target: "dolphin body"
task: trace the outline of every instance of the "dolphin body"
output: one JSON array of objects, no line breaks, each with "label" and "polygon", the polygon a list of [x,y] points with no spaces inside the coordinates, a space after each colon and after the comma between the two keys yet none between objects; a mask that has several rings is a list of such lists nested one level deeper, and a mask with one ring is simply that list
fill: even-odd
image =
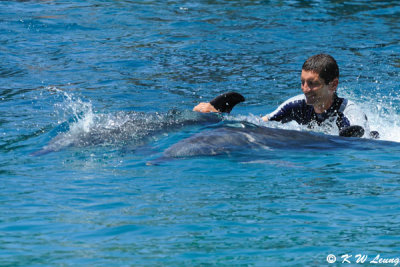
[{"label": "dolphin body", "polygon": [[[331,136],[310,132],[278,129],[259,126],[246,122],[226,122],[221,114],[207,114],[189,111],[180,112],[174,109],[165,114],[147,114],[134,112],[113,118],[105,117],[105,119],[101,116],[91,123],[89,127],[75,127],[79,119],[76,119],[75,123],[69,124],[60,132],[45,146],[31,155],[38,156],[57,151],[70,146],[79,147],[85,147],[97,145],[116,145],[124,147],[134,148],[143,144],[153,136],[182,128],[189,125],[213,125],[214,128],[203,131],[179,142],[165,150],[161,159],[195,156],[224,154],[245,149],[251,149],[296,148],[331,148],[338,147],[338,144],[345,142],[342,137]],[[229,113],[236,104],[245,101],[243,96],[234,92],[230,92],[218,96],[210,102],[222,113]],[[361,136],[364,132],[361,126],[362,134],[356,126],[346,130],[342,136]]]},{"label": "dolphin body", "polygon": [[230,152],[239,151],[243,149],[262,149],[271,150],[277,148],[315,148],[321,146],[332,146],[336,143],[327,136],[319,135],[315,135],[311,133],[257,126],[242,122],[245,127],[243,128],[224,126],[215,129],[203,131],[188,138],[184,139],[165,150],[164,155],[168,157],[182,157],[206,155],[212,155],[225,154]]},{"label": "dolphin body", "polygon": [[369,141],[365,139],[344,137],[329,135],[308,131],[300,131],[266,127],[253,124],[245,121],[239,122],[231,122],[225,121],[218,127],[204,130],[194,135],[184,139],[166,149],[163,153],[161,157],[149,162],[148,165],[156,165],[163,162],[177,158],[193,157],[198,156],[208,156],[228,154],[251,150],[291,150],[295,149],[310,150],[328,150],[344,148],[370,149],[364,143]]},{"label": "dolphin body", "polygon": [[71,123],[65,122],[54,129],[48,134],[55,136],[43,148],[30,154],[33,156],[41,156],[53,152],[59,151],[68,147],[87,147],[99,145],[113,145],[133,148],[144,144],[149,141],[152,137],[180,129],[183,127],[193,125],[211,125],[222,121],[223,117],[219,114],[205,114],[189,111],[171,110],[164,114],[153,114],[133,112],[112,117],[98,118],[92,123],[90,127],[75,127],[79,123],[75,121]]},{"label": "dolphin body", "polygon": [[163,152],[162,160],[185,157],[227,154],[247,149],[258,149],[269,150],[274,149],[321,148],[333,148],[344,145],[351,146],[355,144],[348,141],[347,138],[306,131],[287,130],[256,125],[246,121],[230,121],[218,114],[205,114],[189,111],[183,112],[171,111],[166,114],[149,114],[135,113],[127,114],[125,119],[118,124],[111,127],[106,123],[95,123],[88,130],[78,129],[73,129],[69,126],[59,126],[62,130],[55,128],[51,134],[56,135],[43,148],[30,154],[34,156],[41,156],[53,152],[59,151],[68,147],[88,147],[102,145],[119,146],[129,150],[133,150],[149,142],[153,137],[172,132],[176,132],[187,126],[206,127],[206,129],[171,146]]}]

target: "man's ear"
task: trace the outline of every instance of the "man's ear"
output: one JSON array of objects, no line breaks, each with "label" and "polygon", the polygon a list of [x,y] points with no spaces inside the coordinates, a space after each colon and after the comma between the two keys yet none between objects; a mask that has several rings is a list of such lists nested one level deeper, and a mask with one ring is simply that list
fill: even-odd
[{"label": "man's ear", "polygon": [[334,93],[335,92],[338,86],[339,80],[338,82],[338,78],[335,78],[334,80],[330,82],[330,91],[331,89]]}]

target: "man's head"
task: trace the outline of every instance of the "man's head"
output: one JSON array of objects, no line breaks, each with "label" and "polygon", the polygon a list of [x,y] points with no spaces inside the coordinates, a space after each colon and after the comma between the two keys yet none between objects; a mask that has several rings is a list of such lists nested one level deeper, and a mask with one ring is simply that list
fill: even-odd
[{"label": "man's head", "polygon": [[307,71],[315,72],[316,73],[324,80],[325,84],[328,84],[334,80],[339,78],[339,68],[336,61],[332,56],[325,54],[320,54],[309,57],[306,61],[305,61],[302,67],[302,70]]},{"label": "man's head", "polygon": [[305,95],[307,104],[313,105],[316,112],[320,113],[329,108],[333,102],[333,97],[336,91],[338,85],[339,71],[338,65],[333,57],[325,54],[318,54],[307,59],[302,68],[301,79],[301,86],[302,90]]}]

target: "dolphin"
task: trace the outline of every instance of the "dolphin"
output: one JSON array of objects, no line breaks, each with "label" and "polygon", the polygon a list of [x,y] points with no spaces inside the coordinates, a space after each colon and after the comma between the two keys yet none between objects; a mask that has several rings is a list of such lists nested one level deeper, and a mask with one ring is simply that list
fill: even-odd
[{"label": "dolphin", "polygon": [[[223,123],[210,129],[206,129],[200,132],[182,140],[164,150],[160,157],[148,162],[147,165],[156,165],[160,163],[178,158],[182,158],[200,156],[211,156],[235,153],[245,150],[263,150],[267,151],[295,149],[310,150],[322,150],[355,147],[363,149],[369,149],[364,143],[364,139],[350,137],[336,136],[310,131],[301,131],[267,127],[253,124],[247,121],[235,122],[224,121]],[[360,141],[354,143],[354,138]]]},{"label": "dolphin", "polygon": [[41,156],[53,152],[59,151],[68,147],[87,147],[101,145],[114,145],[124,147],[137,147],[144,144],[156,136],[180,129],[186,126],[197,125],[197,126],[210,125],[223,121],[223,117],[219,114],[204,114],[191,111],[185,111],[171,110],[164,114],[154,114],[134,112],[126,113],[113,116],[103,116],[99,115],[90,126],[86,127],[81,126],[79,120],[71,123],[64,123],[49,133],[49,135],[56,135],[47,144],[39,150],[30,154],[33,156]]},{"label": "dolphin", "polygon": [[[221,113],[230,113],[235,105],[246,100],[243,96],[235,92],[229,92],[216,97],[210,102],[220,113],[207,114],[189,111],[180,112],[174,109],[165,114],[147,114],[134,112],[127,114],[117,115],[113,117],[99,116],[91,120],[77,118],[74,122],[67,126],[67,131],[58,133],[48,144],[41,149],[30,154],[34,156],[40,156],[72,146],[77,147],[84,147],[98,145],[116,145],[124,147],[134,148],[143,144],[153,136],[190,125],[208,125],[222,122],[223,126],[202,132],[179,142],[169,148],[163,153],[165,158],[175,158],[179,157],[222,154],[241,149],[268,149],[272,147],[293,146],[312,147],[319,143],[324,146],[336,143],[329,136],[307,132],[271,128],[259,126],[243,121],[238,127],[230,127]],[[359,126],[349,126],[353,127],[340,132],[339,136],[363,136],[364,130]]]},{"label": "dolphin", "polygon": [[219,95],[210,102],[217,108],[220,113],[216,114],[207,114],[189,111],[185,111],[171,110],[165,114],[149,114],[134,112],[126,114],[118,114],[115,116],[93,116],[89,116],[81,118],[72,118],[70,123],[64,123],[52,132],[58,132],[54,138],[50,140],[48,144],[39,150],[30,154],[33,156],[40,156],[63,149],[67,147],[84,147],[96,145],[104,145],[109,144],[127,146],[138,146],[144,143],[153,136],[190,125],[209,125],[213,123],[220,122],[223,118],[222,113],[230,113],[233,107],[239,103],[246,100],[241,94],[234,92],[230,92]]}]

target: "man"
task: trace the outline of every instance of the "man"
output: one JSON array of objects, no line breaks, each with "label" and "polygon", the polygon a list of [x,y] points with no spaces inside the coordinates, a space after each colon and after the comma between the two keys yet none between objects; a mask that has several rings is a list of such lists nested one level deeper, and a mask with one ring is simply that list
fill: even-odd
[{"label": "man", "polygon": [[[339,69],[335,60],[332,56],[325,54],[319,54],[311,57],[306,60],[302,67],[301,78],[301,88],[304,94],[288,99],[273,112],[261,118],[265,121],[278,121],[283,123],[295,121],[299,124],[306,125],[311,128],[318,126],[328,129],[333,127],[337,127],[338,131],[343,131],[352,126],[352,130],[356,125],[358,134],[351,133],[349,136],[361,136],[365,133],[369,136],[369,128],[367,118],[358,106],[351,101],[337,96],[336,91],[339,81]],[[205,112],[220,112],[210,103],[201,103],[193,108],[194,111]]]}]

